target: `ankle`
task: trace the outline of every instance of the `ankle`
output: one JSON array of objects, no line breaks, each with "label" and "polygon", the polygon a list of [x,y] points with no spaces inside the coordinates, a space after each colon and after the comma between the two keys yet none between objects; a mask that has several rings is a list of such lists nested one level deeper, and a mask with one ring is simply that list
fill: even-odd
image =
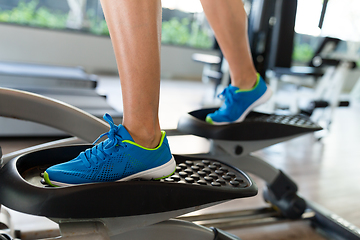
[{"label": "ankle", "polygon": [[156,136],[152,136],[136,137],[133,141],[143,147],[152,149],[157,147],[159,145],[161,138],[161,132],[159,132],[159,134],[154,135]]},{"label": "ankle", "polygon": [[254,74],[247,75],[245,76],[241,76],[237,78],[232,81],[232,85],[237,87],[240,89],[244,90],[248,90],[252,89],[255,85],[257,81],[257,75],[256,73]]},{"label": "ankle", "polygon": [[138,131],[132,131],[128,129],[127,129],[134,141],[136,143],[143,147],[153,149],[151,148],[155,148],[159,145],[162,135],[160,129],[157,131],[150,131],[143,129],[141,131],[137,130]]}]

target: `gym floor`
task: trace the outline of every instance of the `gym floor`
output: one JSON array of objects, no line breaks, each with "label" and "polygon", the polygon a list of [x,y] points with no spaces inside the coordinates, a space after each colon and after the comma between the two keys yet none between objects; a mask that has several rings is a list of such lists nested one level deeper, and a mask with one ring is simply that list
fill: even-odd
[{"label": "gym floor", "polygon": [[[339,108],[335,111],[330,131],[319,141],[311,134],[269,147],[254,153],[288,174],[298,184],[300,196],[317,203],[355,225],[360,227],[360,174],[360,126],[359,122],[360,116],[360,104],[352,104],[347,108]],[[198,82],[188,81],[163,80],[161,84],[160,117],[162,128],[167,129],[175,129],[180,116],[186,112],[200,108],[203,98],[211,87]],[[224,229],[240,237],[244,240],[265,239],[325,239],[320,236],[310,227],[308,222],[302,222],[294,221],[294,222],[246,228]],[[267,206],[262,199],[261,190],[265,184],[262,180],[253,176],[261,192],[255,197],[246,199],[238,199],[209,208],[201,211],[201,213],[211,213],[223,211],[231,211],[243,209],[250,209]],[[193,136],[170,136],[169,141],[174,154],[204,152],[208,150],[209,144],[206,140]],[[120,112],[122,107],[119,82],[117,78],[107,77],[102,77],[98,86],[98,91],[107,94],[109,103]],[[36,228],[53,228],[57,226],[49,220],[17,213],[13,213],[14,227],[25,231]],[[57,138],[0,138],[0,143],[4,154],[20,149],[56,139]]]}]

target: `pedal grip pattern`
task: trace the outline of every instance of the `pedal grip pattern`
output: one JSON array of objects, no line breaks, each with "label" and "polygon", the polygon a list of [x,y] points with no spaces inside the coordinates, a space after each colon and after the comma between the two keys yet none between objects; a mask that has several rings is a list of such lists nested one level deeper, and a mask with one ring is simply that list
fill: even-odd
[{"label": "pedal grip pattern", "polygon": [[250,186],[250,182],[237,170],[218,161],[210,160],[187,160],[183,163],[181,163],[176,166],[176,170],[174,174],[166,179],[162,179],[161,182],[170,182],[197,185],[218,187],[225,188],[245,188]]}]

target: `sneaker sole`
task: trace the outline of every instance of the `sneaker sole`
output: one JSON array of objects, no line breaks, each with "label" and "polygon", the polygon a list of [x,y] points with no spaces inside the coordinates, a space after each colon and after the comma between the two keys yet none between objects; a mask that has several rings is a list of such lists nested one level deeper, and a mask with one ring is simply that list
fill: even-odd
[{"label": "sneaker sole", "polygon": [[[176,163],[174,157],[172,156],[171,160],[164,164],[155,168],[150,169],[140,172],[134,174],[121,179],[113,182],[128,181],[134,179],[141,179],[150,180],[152,179],[157,180],[171,176],[175,171],[176,167]],[[67,187],[81,185],[83,184],[71,184],[54,181],[50,180],[48,174],[45,172],[44,178],[46,182],[50,185],[54,187]],[[94,184],[92,183],[83,183],[86,184]]]},{"label": "sneaker sole", "polygon": [[133,179],[139,179],[152,180],[150,179],[158,180],[172,175],[175,171],[176,167],[176,163],[174,158],[172,155],[172,159],[166,163],[162,165],[155,168],[150,169],[128,176],[117,181],[127,181]]},{"label": "sneaker sole", "polygon": [[213,121],[213,125],[224,125],[234,123],[238,123],[243,121],[252,109],[268,101],[272,95],[272,91],[269,86],[263,95],[249,106],[238,119],[232,122],[217,122]]}]

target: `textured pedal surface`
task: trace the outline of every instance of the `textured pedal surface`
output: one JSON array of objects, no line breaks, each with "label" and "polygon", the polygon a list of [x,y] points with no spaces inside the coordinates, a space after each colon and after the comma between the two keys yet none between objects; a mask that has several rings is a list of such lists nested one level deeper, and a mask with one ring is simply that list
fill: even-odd
[{"label": "textured pedal surface", "polygon": [[281,124],[293,126],[297,127],[318,129],[321,127],[320,126],[310,120],[308,117],[300,115],[288,115],[290,116],[284,115],[274,115],[276,114],[266,115],[256,116],[256,114],[252,114],[244,121],[248,122],[252,122],[250,121],[257,122],[263,122]]},{"label": "textured pedal surface", "polygon": [[178,155],[174,155],[177,165],[174,175],[162,180],[138,180],[77,185],[75,186],[54,188],[42,183],[43,173],[49,166],[73,159],[82,151],[87,149],[93,145],[74,145],[76,146],[61,147],[42,150],[22,155],[9,161],[0,171],[0,203],[14,210],[25,213],[56,218],[95,218],[118,217],[160,213],[211,205],[228,200],[253,196],[257,194],[257,188],[251,178],[241,171],[230,166],[220,161],[215,161],[210,159],[196,158]]},{"label": "textured pedal surface", "polygon": [[218,187],[227,188],[244,188],[249,187],[251,183],[248,180],[243,174],[235,169],[217,161],[211,160],[186,160],[185,162],[177,165],[175,173],[171,177],[161,180],[162,182],[179,183],[197,185]]},{"label": "textured pedal surface", "polygon": [[217,110],[215,107],[211,109],[201,109],[189,113],[180,118],[177,129],[181,132],[211,139],[234,141],[251,141],[266,140],[287,137],[303,134],[320,130],[322,129],[320,126],[310,120],[307,116],[299,115],[282,115],[268,114],[256,112],[250,112],[243,122],[224,125],[212,125],[204,121],[207,115]]}]

